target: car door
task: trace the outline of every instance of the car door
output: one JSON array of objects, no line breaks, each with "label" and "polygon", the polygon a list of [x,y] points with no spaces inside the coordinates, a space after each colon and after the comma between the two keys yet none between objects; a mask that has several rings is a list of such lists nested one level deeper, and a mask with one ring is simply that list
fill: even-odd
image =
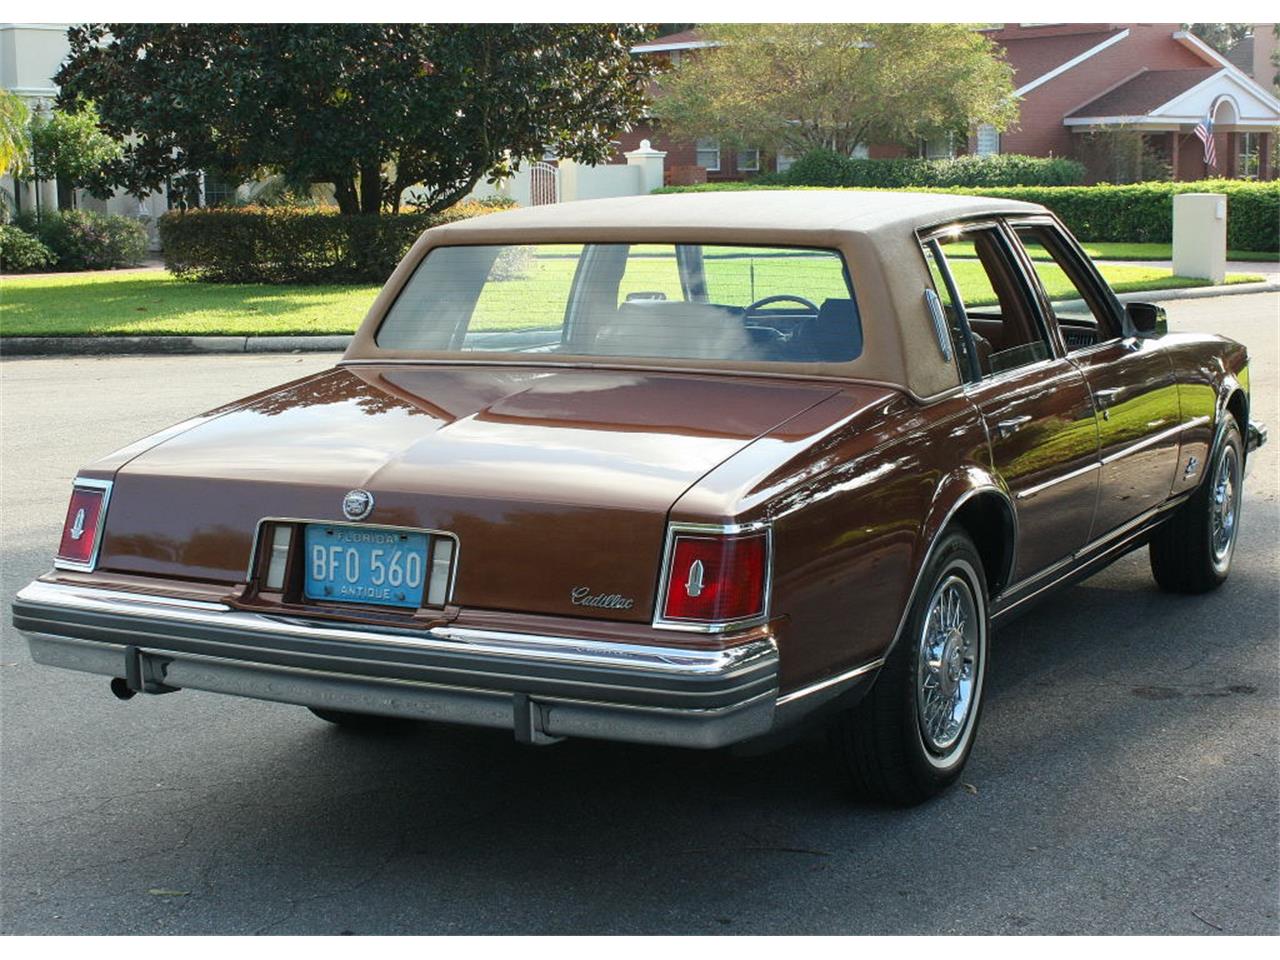
[{"label": "car door", "polygon": [[1090,540],[1098,540],[1163,503],[1171,494],[1178,462],[1181,412],[1172,362],[1158,340],[1125,336],[1122,308],[1087,257],[1056,222],[1047,216],[1010,224],[1019,241],[1019,254],[1036,279],[1036,294],[1049,324],[1061,337],[1067,357],[1083,373],[1094,398],[1100,452],[1099,496]]},{"label": "car door", "polygon": [[967,394],[983,416],[989,436],[993,466],[1004,481],[1013,500],[1018,530],[1013,581],[1024,581],[1071,558],[1088,540],[1097,494],[1098,445],[1092,398],[1080,369],[1065,358],[1048,334],[1026,278],[1014,254],[1011,238],[998,223],[958,225],[925,236],[924,246],[940,308],[950,329]]}]

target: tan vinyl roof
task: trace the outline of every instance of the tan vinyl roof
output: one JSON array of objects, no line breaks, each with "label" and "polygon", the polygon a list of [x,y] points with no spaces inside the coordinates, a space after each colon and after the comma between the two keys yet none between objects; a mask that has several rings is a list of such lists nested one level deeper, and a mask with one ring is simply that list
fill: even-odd
[{"label": "tan vinyl roof", "polygon": [[916,234],[919,229],[990,215],[1044,213],[1037,204],[959,195],[849,190],[760,190],[653,195],[571,202],[505,211],[439,226],[426,231],[398,266],[375,301],[347,351],[344,361],[429,360],[535,364],[550,358],[517,353],[456,354],[398,350],[379,347],[374,338],[387,310],[419,263],[436,246],[478,244],[565,243],[696,243],[806,246],[840,250],[847,265],[862,323],[863,351],[855,360],[839,363],[796,363],[556,356],[556,362],[617,365],[631,363],[675,369],[739,370],[776,375],[834,377],[872,381],[899,387],[918,397],[934,396],[960,384],[956,364],[942,356],[923,292],[932,285]]},{"label": "tan vinyl roof", "polygon": [[958,195],[866,190],[742,190],[649,195],[572,202],[521,208],[455,222],[431,231],[457,242],[480,242],[479,238],[506,232],[613,229],[626,231],[642,227],[647,232],[671,229],[710,228],[718,232],[763,229],[796,233],[826,234],[832,232],[871,233],[884,230],[910,230],[955,218],[999,212],[1042,212],[1042,207],[1024,202]]}]

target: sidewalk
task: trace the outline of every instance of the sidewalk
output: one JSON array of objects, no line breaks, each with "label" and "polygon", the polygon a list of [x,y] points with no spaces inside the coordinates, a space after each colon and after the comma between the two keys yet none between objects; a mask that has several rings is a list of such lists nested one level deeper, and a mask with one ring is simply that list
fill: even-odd
[{"label": "sidewalk", "polygon": [[[1254,261],[1227,261],[1225,266],[1226,274],[1252,274],[1264,276],[1269,283],[1280,283],[1280,262]],[[1129,266],[1165,269],[1172,271],[1172,260],[1112,260],[1098,259],[1093,263],[1120,266]]]}]

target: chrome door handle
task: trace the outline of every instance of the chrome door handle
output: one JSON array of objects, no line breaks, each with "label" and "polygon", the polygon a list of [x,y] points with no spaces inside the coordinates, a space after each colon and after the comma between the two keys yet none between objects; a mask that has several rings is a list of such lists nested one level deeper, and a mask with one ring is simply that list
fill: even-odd
[{"label": "chrome door handle", "polygon": [[997,433],[1002,438],[1006,438],[1016,432],[1027,423],[1033,419],[1030,415],[1023,415],[999,421],[997,423]]},{"label": "chrome door handle", "polygon": [[1124,392],[1123,388],[1108,388],[1094,391],[1094,395],[1097,402],[1100,407],[1108,407],[1114,404],[1119,396]]}]

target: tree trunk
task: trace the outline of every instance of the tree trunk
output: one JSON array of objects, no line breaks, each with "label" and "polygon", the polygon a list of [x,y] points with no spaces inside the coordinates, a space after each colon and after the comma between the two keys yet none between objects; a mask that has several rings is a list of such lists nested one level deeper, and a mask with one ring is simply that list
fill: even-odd
[{"label": "tree trunk", "polygon": [[334,178],[334,187],[335,199],[339,207],[340,212],[344,215],[357,215],[360,211],[360,206],[355,187],[354,177]]},{"label": "tree trunk", "polygon": [[56,177],[56,185],[57,205],[59,210],[71,210],[76,208],[75,193],[73,184],[67,179],[63,177]]},{"label": "tree trunk", "polygon": [[364,161],[360,167],[360,176],[361,212],[367,215],[376,215],[381,212],[382,196],[381,163],[374,161]]}]

